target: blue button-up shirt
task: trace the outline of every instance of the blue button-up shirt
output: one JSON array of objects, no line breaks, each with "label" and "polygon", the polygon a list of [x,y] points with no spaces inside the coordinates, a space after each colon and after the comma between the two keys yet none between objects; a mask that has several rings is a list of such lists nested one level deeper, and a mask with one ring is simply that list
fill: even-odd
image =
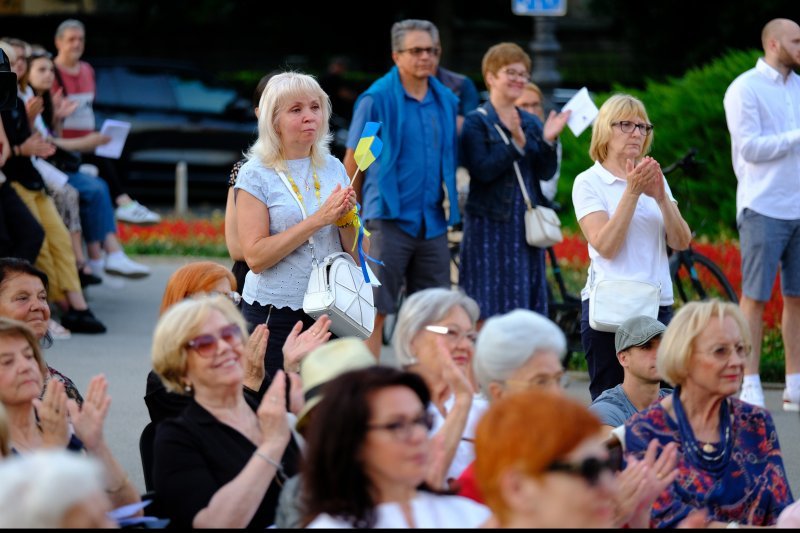
[{"label": "blue button-up shirt", "polygon": [[[442,170],[442,133],[441,128],[444,118],[430,89],[421,102],[406,93],[403,102],[404,129],[402,133],[402,139],[394,140],[392,144],[400,149],[395,170],[399,188],[401,215],[395,220],[402,231],[414,237],[419,237],[424,225],[424,238],[428,239],[443,235],[447,230],[447,223],[442,205],[444,197]],[[381,219],[388,218],[375,177],[378,162],[367,170],[362,190],[362,215],[365,220],[374,218]],[[347,148],[355,149],[365,123],[369,121],[382,121],[382,117],[378,116],[373,107],[373,99],[366,95],[355,110],[348,137]],[[382,128],[379,132],[379,137],[387,131]]]}]

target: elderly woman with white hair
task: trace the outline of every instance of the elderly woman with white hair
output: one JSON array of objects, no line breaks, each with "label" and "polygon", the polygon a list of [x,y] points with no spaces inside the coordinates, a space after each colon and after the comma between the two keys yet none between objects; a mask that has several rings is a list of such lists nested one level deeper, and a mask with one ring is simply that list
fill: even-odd
[{"label": "elderly woman with white hair", "polygon": [[399,312],[392,344],[399,365],[423,377],[431,393],[430,412],[435,420],[431,432],[435,442],[442,447],[439,464],[431,468],[428,482],[435,487],[441,487],[447,480],[454,479],[474,460],[473,438],[475,425],[487,406],[485,400],[475,397],[476,392],[472,375],[472,363],[477,335],[475,328],[480,314],[477,303],[458,289],[430,288],[412,294],[404,303]]},{"label": "elderly woman with white hair", "polygon": [[[484,324],[477,341],[473,363],[474,373],[483,396],[492,403],[512,392],[535,389],[562,394],[567,378],[561,361],[566,351],[566,336],[554,322],[540,314],[529,310],[519,309],[489,318]],[[484,502],[477,488],[473,462],[462,473],[457,482],[459,494],[477,501]]]},{"label": "elderly woman with white hair", "polygon": [[111,510],[111,503],[104,489],[105,483],[104,471],[101,463],[93,458],[65,450],[48,449],[13,457],[0,463],[0,528],[45,528],[50,529],[73,528],[88,529],[117,527],[108,517],[107,512]]}]

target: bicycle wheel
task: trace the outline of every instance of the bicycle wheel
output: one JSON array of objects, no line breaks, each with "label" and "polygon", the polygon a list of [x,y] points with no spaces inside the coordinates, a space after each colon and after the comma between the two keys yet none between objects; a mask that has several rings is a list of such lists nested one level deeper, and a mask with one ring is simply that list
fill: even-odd
[{"label": "bicycle wheel", "polygon": [[683,302],[706,300],[710,298],[716,298],[733,302],[738,302],[738,298],[733,287],[719,267],[707,257],[693,250],[673,255],[670,259],[670,270],[673,282],[675,296]]}]

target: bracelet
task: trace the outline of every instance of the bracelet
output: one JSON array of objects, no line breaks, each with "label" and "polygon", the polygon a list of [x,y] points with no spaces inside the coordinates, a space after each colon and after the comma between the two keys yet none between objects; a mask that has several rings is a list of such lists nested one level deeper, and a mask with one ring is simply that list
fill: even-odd
[{"label": "bracelet", "polygon": [[341,228],[352,226],[357,215],[357,207],[353,207],[350,211],[341,217],[336,221],[337,226]]},{"label": "bracelet", "polygon": [[106,492],[110,494],[114,494],[120,492],[129,482],[129,477],[126,475],[120,485],[115,489],[106,489]]},{"label": "bracelet", "polygon": [[277,472],[283,472],[283,468],[280,463],[276,462],[266,455],[256,450],[254,453],[254,455],[262,459],[275,468]]}]

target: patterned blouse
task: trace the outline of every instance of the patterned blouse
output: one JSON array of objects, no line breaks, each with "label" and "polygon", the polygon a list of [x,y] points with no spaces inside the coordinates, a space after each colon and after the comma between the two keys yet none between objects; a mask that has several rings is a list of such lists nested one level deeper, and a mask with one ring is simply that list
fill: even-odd
[{"label": "patterned blouse", "polygon": [[731,397],[729,401],[732,414],[732,451],[728,465],[717,474],[708,471],[690,462],[684,451],[677,424],[659,402],[634,415],[625,423],[626,449],[638,459],[642,458],[651,439],[656,438],[660,442],[659,451],[672,440],[678,443],[678,476],[673,484],[659,496],[652,508],[651,527],[673,528],[693,510],[703,508],[707,509],[709,519],[724,522],[736,521],[745,524],[760,526],[774,525],[781,511],[794,501],[786,475],[776,429],[768,411]]}]

